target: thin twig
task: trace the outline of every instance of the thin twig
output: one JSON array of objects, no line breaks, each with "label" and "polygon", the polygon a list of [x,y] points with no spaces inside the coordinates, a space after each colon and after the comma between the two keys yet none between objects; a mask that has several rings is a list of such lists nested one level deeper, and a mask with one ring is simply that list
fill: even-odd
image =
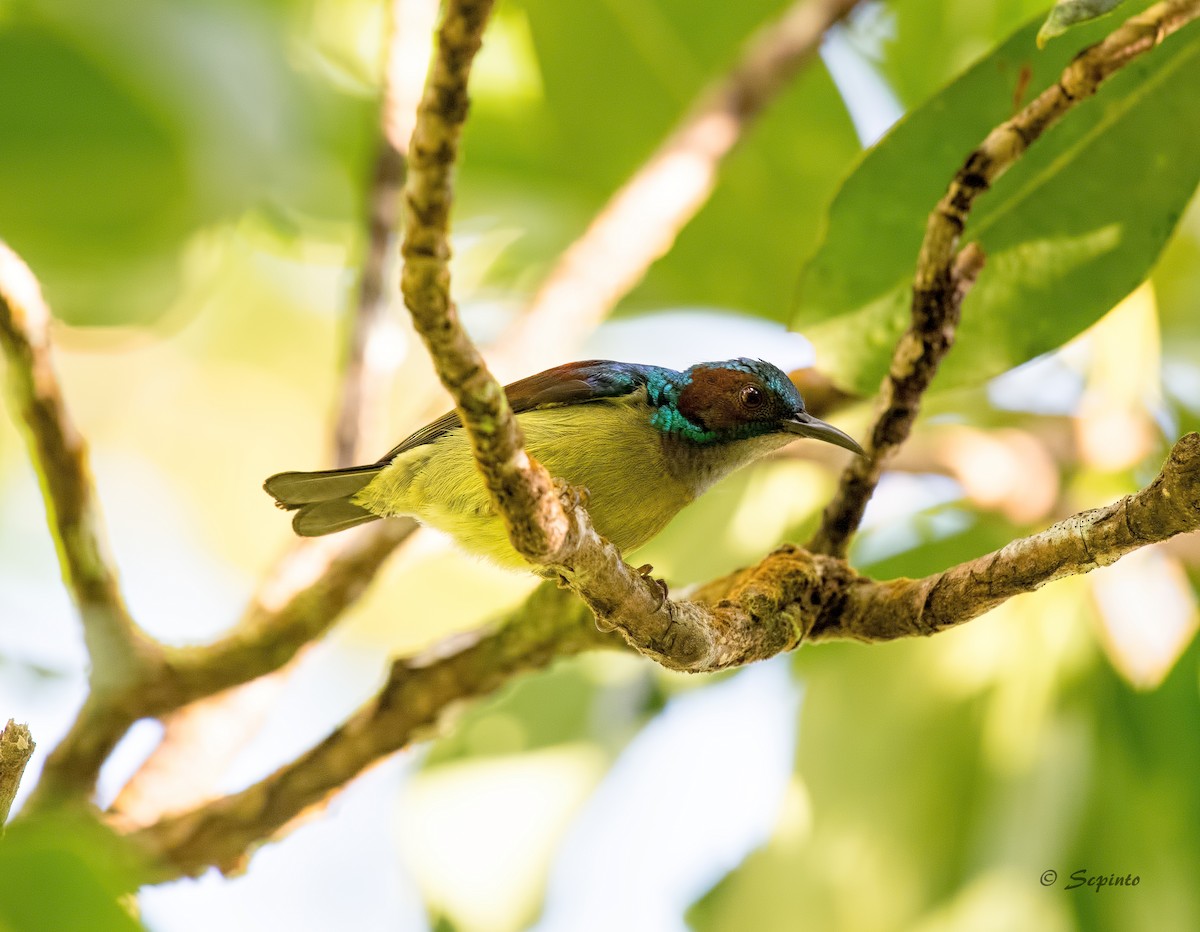
[{"label": "thin twig", "polygon": [[355,304],[351,312],[350,333],[337,416],[333,432],[335,466],[346,467],[361,462],[364,440],[371,426],[380,420],[381,404],[394,367],[382,360],[378,347],[385,328],[388,303],[387,286],[394,261],[409,145],[424,77],[430,35],[436,18],[437,0],[389,0],[388,37],[384,54],[379,136],[373,173],[366,191],[367,218],[366,243]]},{"label": "thin twig", "polygon": [[28,726],[9,719],[5,727],[0,732],[0,838],[3,834],[4,826],[19,788],[20,782],[26,766],[36,747]]},{"label": "thin twig", "polygon": [[1165,38],[1200,15],[1200,4],[1193,0],[1167,0],[1130,19],[1103,40],[1080,54],[1065,70],[1059,80],[1009,120],[996,127],[967,158],[929,218],[917,262],[913,289],[912,324],[899,342],[880,391],[880,411],[866,449],[868,456],[854,459],[843,472],[836,495],[824,511],[820,528],[806,546],[813,552],[844,557],[886,463],[911,432],[922,397],[954,339],[963,297],[982,265],[982,253],[973,243],[960,252],[958,244],[974,202],[1047,130],[1076,105],[1094,94],[1106,80],[1135,58],[1159,45]]},{"label": "thin twig", "polygon": [[382,366],[368,352],[385,325],[388,300],[385,288],[392,257],[406,166],[404,152],[384,135],[380,137],[372,179],[367,192],[368,216],[366,250],[361,270],[357,296],[350,322],[350,334],[337,414],[333,432],[335,467],[354,466],[361,458],[363,436],[378,417],[381,399],[392,372],[392,366]]},{"label": "thin twig", "polygon": [[708,201],[723,161],[744,137],[759,115],[817,55],[823,35],[862,0],[797,0],[779,18],[761,27],[747,42],[733,67],[702,90],[686,116],[628,181],[611,198],[582,235],[562,254],[522,315],[513,322],[501,343],[508,351],[489,355],[494,369],[506,377],[518,374],[513,357],[561,363],[565,348],[576,346],[643,277],[653,262],[669,250],[678,235]]}]

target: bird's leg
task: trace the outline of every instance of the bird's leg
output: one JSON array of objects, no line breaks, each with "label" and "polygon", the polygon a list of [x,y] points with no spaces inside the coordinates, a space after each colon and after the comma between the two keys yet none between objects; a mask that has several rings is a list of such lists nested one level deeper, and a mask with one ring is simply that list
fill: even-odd
[{"label": "bird's leg", "polygon": [[662,579],[652,577],[653,566],[649,563],[639,566],[636,570],[639,574],[655,583],[659,590],[660,596],[660,600],[655,610],[660,609],[666,602],[669,598],[669,588],[666,582]]},{"label": "bird's leg", "polygon": [[554,483],[561,502],[565,510],[572,511],[579,508],[586,508],[590,500],[590,493],[586,487],[572,485],[561,479],[555,478]]}]

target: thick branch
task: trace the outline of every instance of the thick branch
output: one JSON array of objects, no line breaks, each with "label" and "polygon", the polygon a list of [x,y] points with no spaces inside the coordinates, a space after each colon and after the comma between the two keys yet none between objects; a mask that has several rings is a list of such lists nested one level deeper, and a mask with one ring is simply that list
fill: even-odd
[{"label": "thick branch", "polygon": [[[857,6],[860,0],[797,0],[776,20],[763,26],[745,45],[740,58],[729,71],[704,88],[683,120],[593,220],[584,234],[563,253],[523,314],[504,337],[504,344],[520,352],[522,359],[560,359],[564,346],[570,346],[601,322],[614,305],[640,281],[652,263],[670,249],[677,235],[708,201],[721,165],[765,108],[816,55],[825,32]],[[495,362],[502,371],[517,368],[503,355]]]},{"label": "thick branch", "polygon": [[1181,438],[1173,447],[1158,477],[1147,488],[1105,507],[1077,514],[1039,533],[1015,541],[993,553],[919,580],[903,579],[851,588],[842,613],[814,627],[810,634],[812,641],[843,636],[871,642],[915,635],[929,635],[975,618],[1014,596],[1040,588],[1047,583],[1110,564],[1134,550],[1200,529],[1200,434],[1192,433]]},{"label": "thick branch", "polygon": [[908,437],[918,413],[921,398],[954,340],[962,300],[982,264],[982,255],[973,245],[959,252],[959,242],[974,202],[1045,132],[1077,104],[1096,93],[1103,82],[1136,57],[1154,48],[1172,33],[1200,15],[1198,0],[1167,0],[1129,20],[1102,41],[1083,52],[1067,67],[1058,81],[1009,120],[994,129],[967,158],[928,220],[925,237],[919,253],[913,287],[912,324],[897,346],[889,372],[880,388],[880,412],[867,447],[868,457],[854,459],[843,472],[838,492],[825,510],[820,528],[807,546],[813,552],[844,556],[887,461]]},{"label": "thick branch", "polygon": [[521,433],[504,394],[462,326],[449,291],[449,219],[452,196],[452,178],[461,131],[468,109],[467,80],[491,7],[491,0],[453,0],[447,4],[439,32],[434,61],[419,110],[410,152],[410,168],[406,188],[407,218],[402,252],[405,260],[401,287],[415,326],[429,350],[442,383],[452,395],[488,487],[508,525],[510,536],[519,552],[536,562],[545,562],[563,547],[569,527],[552,480],[543,468],[524,453]]},{"label": "thick branch", "polygon": [[105,689],[128,683],[158,659],[155,644],[138,629],[126,606],[108,548],[86,447],[68,415],[53,365],[49,333],[50,315],[33,274],[18,256],[0,242],[0,345],[8,361],[8,395],[14,416],[20,419],[33,465],[37,471],[63,577],[79,611],[92,664],[92,688]]},{"label": "thick branch", "polygon": [[4,728],[0,733],[0,836],[3,836],[4,827],[19,787],[24,770],[36,747],[27,724],[18,724],[10,718]]}]

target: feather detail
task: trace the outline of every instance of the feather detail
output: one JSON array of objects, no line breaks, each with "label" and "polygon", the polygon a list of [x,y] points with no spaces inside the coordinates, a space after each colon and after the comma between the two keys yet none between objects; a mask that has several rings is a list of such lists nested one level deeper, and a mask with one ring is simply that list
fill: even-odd
[{"label": "feather detail", "polygon": [[[515,414],[548,408],[591,402],[601,399],[625,396],[644,386],[652,375],[660,377],[679,374],[663,368],[605,360],[590,360],[562,365],[505,385],[505,391],[511,408]],[[377,461],[376,466],[388,464],[401,454],[420,446],[433,442],[462,425],[457,412],[451,411],[412,434]]]}]

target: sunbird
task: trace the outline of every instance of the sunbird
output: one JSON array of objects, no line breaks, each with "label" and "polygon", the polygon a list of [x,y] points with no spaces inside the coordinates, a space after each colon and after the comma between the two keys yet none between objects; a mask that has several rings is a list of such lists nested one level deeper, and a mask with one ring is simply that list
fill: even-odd
[{"label": "sunbird", "polygon": [[[587,509],[596,531],[627,554],[652,539],[685,506],[726,475],[802,436],[822,440],[862,455],[862,448],[845,432],[807,413],[800,393],[785,373],[766,361],[740,358],[726,361],[698,363],[685,370],[605,360],[590,360],[558,366],[506,385],[507,398],[524,435],[526,448],[552,475],[587,492]],[[457,413],[452,411],[412,434],[374,464],[312,472],[282,472],[267,479],[263,486],[281,508],[294,511],[293,528],[299,536],[318,537],[388,516],[409,516],[450,534],[463,548],[508,568],[527,566],[510,543],[503,522],[494,510]]]}]

